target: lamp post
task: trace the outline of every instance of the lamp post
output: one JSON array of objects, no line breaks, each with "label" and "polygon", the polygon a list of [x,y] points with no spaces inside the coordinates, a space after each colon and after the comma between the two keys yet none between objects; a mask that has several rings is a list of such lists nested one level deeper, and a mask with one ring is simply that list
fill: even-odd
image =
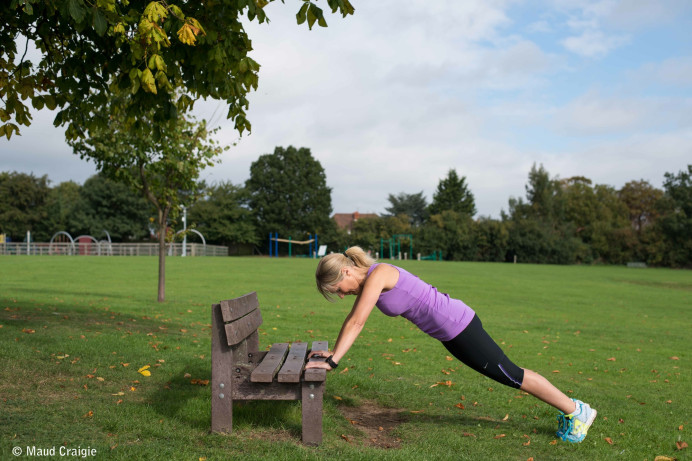
[{"label": "lamp post", "polygon": [[183,210],[183,219],[182,217],[184,227],[183,230],[183,236],[184,234],[183,240],[182,253],[182,257],[186,257],[186,236],[187,238],[186,231],[186,206],[182,206]]}]

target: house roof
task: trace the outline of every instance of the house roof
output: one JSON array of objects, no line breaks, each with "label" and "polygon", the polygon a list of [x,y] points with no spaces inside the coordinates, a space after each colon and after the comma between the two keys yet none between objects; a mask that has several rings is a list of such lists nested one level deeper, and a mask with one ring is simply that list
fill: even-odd
[{"label": "house roof", "polygon": [[342,229],[352,230],[353,226],[353,223],[359,219],[368,218],[377,218],[379,215],[372,213],[364,213],[362,214],[357,211],[353,213],[337,213],[332,216],[338,227]]}]

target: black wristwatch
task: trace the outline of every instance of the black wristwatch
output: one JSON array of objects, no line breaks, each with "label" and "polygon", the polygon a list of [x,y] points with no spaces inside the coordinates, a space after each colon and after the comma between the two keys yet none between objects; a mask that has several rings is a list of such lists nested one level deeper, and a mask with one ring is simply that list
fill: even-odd
[{"label": "black wristwatch", "polygon": [[325,361],[332,369],[336,369],[338,367],[338,363],[335,363],[332,359],[333,355],[328,356]]}]

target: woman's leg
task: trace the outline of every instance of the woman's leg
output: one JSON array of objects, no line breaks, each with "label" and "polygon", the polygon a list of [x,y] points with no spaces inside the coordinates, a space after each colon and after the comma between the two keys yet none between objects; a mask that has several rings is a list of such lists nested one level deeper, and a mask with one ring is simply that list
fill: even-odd
[{"label": "woman's leg", "polygon": [[570,414],[574,412],[576,408],[576,403],[558,389],[545,378],[532,370],[524,369],[524,378],[520,389],[556,408],[566,414]]},{"label": "woman's leg", "polygon": [[476,371],[502,384],[522,390],[563,412],[565,414],[571,414],[575,409],[575,402],[559,390],[545,378],[537,373],[530,370],[521,368],[514,364],[483,328],[480,320],[476,314],[466,329],[451,341],[442,342],[446,348],[458,359]]}]

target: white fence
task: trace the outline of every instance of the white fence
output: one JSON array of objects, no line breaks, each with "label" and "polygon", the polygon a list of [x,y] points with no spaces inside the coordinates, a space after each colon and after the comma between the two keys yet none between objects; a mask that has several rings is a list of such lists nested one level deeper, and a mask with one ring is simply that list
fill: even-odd
[{"label": "white fence", "polygon": [[[159,252],[159,243],[110,243],[106,241],[100,242],[77,242],[73,244],[69,242],[37,243],[14,242],[8,243],[0,243],[0,255],[81,255],[104,256],[157,256]],[[195,243],[188,243],[185,248],[187,256],[228,256],[228,247]],[[167,256],[182,256],[183,243],[166,244]]]}]

